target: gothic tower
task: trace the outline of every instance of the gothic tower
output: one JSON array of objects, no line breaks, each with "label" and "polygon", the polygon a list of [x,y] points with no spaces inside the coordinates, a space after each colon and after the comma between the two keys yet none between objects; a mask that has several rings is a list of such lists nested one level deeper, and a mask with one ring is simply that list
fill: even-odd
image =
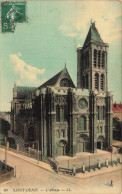
[{"label": "gothic tower", "polygon": [[108,44],[104,43],[99,34],[98,31],[95,26],[95,23],[91,23],[91,25],[87,36],[83,46],[81,49],[81,47],[77,49],[77,87],[79,88],[88,89],[93,90],[91,91],[97,90],[101,92],[103,91],[107,91],[107,52]]},{"label": "gothic tower", "polygon": [[90,144],[91,152],[95,153],[98,149],[102,149],[108,147],[113,144],[112,143],[112,116],[113,112],[112,110],[113,98],[113,94],[110,92],[108,92],[107,85],[107,56],[108,44],[104,43],[98,31],[95,26],[95,23],[91,23],[91,25],[88,33],[86,39],[82,48],[81,47],[77,49],[77,88],[81,89],[85,89],[89,90],[89,122],[90,140]]}]

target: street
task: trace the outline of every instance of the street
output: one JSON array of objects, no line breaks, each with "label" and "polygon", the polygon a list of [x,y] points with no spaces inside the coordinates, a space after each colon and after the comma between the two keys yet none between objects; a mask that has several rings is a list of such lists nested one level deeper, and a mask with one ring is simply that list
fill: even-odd
[{"label": "street", "polygon": [[[64,175],[60,175],[46,170],[41,168],[26,161],[22,159],[16,157],[9,154],[6,155],[8,155],[7,160],[8,164],[12,166],[16,166],[16,178],[13,178],[11,182],[9,181],[6,183],[2,183],[0,186],[0,193],[9,193],[7,194],[16,193],[43,193],[41,194],[50,193],[59,193],[63,194],[68,193],[73,193],[73,194],[77,193],[82,194],[80,193],[94,194],[92,193],[101,194],[109,193],[112,194],[120,194],[121,192],[121,173],[120,171],[116,171],[85,179],[81,179]],[[0,160],[4,160],[4,152],[0,150]],[[113,179],[113,187],[109,185]]]}]

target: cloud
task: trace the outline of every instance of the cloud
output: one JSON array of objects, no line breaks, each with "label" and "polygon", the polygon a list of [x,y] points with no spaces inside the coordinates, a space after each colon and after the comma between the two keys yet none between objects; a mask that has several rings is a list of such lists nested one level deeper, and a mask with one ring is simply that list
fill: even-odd
[{"label": "cloud", "polygon": [[68,37],[76,37],[76,33],[70,33],[66,35],[70,36]]},{"label": "cloud", "polygon": [[22,85],[22,84],[26,85],[25,84],[38,86],[41,82],[40,78],[43,73],[44,73],[45,69],[43,68],[44,69],[39,69],[36,67],[32,66],[28,64],[26,64],[26,62],[24,60],[20,59],[20,55],[22,57],[21,53],[17,53],[19,54],[12,54],[10,55],[10,59],[12,62],[14,68],[14,72],[19,76],[19,80],[17,80],[18,84]]},{"label": "cloud", "polygon": [[[86,37],[91,22],[91,18],[96,21],[96,26],[98,30],[101,35],[104,42],[109,43],[113,42],[120,41],[121,22],[122,21],[118,19],[121,15],[121,5],[119,2],[113,1],[114,2],[106,1],[98,1],[100,2],[92,1],[73,1],[68,4],[68,5],[64,7],[64,10],[61,16],[61,25],[59,26],[59,30],[66,36],[74,37],[73,34],[77,37],[77,41],[82,40]],[[67,10],[69,9],[70,11]]]},{"label": "cloud", "polygon": [[5,111],[11,111],[11,103],[9,102],[2,101],[2,104],[0,108],[0,111],[4,112]]}]

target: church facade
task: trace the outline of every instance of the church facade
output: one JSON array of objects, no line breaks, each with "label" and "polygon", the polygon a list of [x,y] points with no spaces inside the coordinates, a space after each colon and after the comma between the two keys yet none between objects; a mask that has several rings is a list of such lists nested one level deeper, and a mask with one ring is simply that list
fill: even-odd
[{"label": "church facade", "polygon": [[95,26],[95,23],[92,23],[83,46],[77,49],[77,86],[76,88],[68,72],[66,67],[60,72],[39,87],[37,88],[22,87],[14,85],[13,92],[13,98],[11,112],[12,128],[15,133],[17,133],[23,137],[24,141],[30,143],[30,145],[36,148],[37,146],[37,142],[39,142],[39,148],[43,156],[55,158],[56,156],[63,155],[75,156],[76,153],[81,152],[90,152],[95,153],[99,149],[107,149],[112,143],[113,99],[113,93],[108,91],[107,86],[107,60],[108,44],[103,42],[98,31]]}]

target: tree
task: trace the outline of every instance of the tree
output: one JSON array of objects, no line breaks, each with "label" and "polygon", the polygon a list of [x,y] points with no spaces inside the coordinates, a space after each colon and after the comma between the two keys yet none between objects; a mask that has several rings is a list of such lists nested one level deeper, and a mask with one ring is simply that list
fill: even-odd
[{"label": "tree", "polygon": [[113,117],[113,139],[120,140],[121,140],[121,134],[122,122],[118,119],[120,118],[115,117],[114,119]]},{"label": "tree", "polygon": [[10,123],[9,125],[8,121],[4,120],[5,119],[0,118],[0,133],[5,134],[3,135],[7,135],[8,134],[8,130],[10,130]]}]

